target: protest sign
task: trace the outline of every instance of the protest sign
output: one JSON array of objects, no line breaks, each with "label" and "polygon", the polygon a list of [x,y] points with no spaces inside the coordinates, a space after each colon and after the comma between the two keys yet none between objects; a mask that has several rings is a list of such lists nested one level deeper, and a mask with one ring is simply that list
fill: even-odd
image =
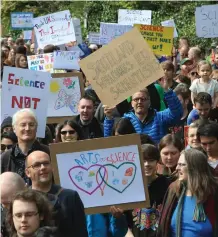
[{"label": "protest sign", "polygon": [[134,25],[141,33],[144,38],[151,48],[153,52],[157,55],[164,55],[171,56],[172,52],[173,42],[173,36],[174,28],[172,27],[155,26],[151,25]]},{"label": "protest sign", "polygon": [[146,181],[144,174],[143,163],[140,151],[141,140],[138,134],[133,135],[119,136],[79,141],[72,143],[51,144],[50,149],[54,174],[55,183],[60,185],[64,188],[76,190],[79,194],[82,200],[87,214],[101,213],[108,212],[111,205],[119,205],[119,207],[125,210],[143,207],[148,207],[149,203],[149,199]]},{"label": "protest sign", "polygon": [[23,31],[23,35],[25,40],[30,40],[32,37],[32,30],[26,30],[28,31]]},{"label": "protest sign", "polygon": [[65,11],[58,12],[38,17],[33,19],[34,28],[37,39],[38,44],[40,48],[44,48],[47,44],[59,45],[70,42],[70,41],[74,41],[76,40],[73,23],[71,17],[69,10],[65,10]]},{"label": "protest sign", "polygon": [[110,44],[98,50],[86,58],[82,59],[79,63],[88,80],[104,105],[112,106],[116,105],[138,91],[165,75],[163,71],[152,51],[138,30],[135,28],[128,32],[113,41]]},{"label": "protest sign", "polygon": [[66,46],[68,52],[69,51],[74,51],[79,52],[80,57],[84,55],[84,53],[77,44],[76,46]]},{"label": "protest sign", "polygon": [[118,24],[125,25],[131,25],[138,24],[151,25],[151,17],[152,11],[150,10],[135,10],[123,9],[119,9],[118,14]]},{"label": "protest sign", "polygon": [[82,73],[76,72],[70,73],[60,73],[52,74],[52,78],[50,80],[50,89],[48,107],[47,115],[48,119],[47,122],[50,123],[59,123],[64,121],[69,118],[70,119],[72,119],[72,116],[78,115],[78,104],[82,95],[84,94],[83,80]]},{"label": "protest sign", "polygon": [[31,70],[53,72],[53,65],[54,57],[53,53],[49,53],[45,54],[42,54],[27,56],[28,62],[28,68]]},{"label": "protest sign", "polygon": [[33,13],[31,12],[12,12],[11,15],[11,28],[14,29],[22,29],[33,28]]},{"label": "protest sign", "polygon": [[76,18],[73,18],[73,24],[76,38],[77,44],[81,44],[82,42],[82,34],[80,22],[80,19]]},{"label": "protest sign", "polygon": [[49,88],[50,74],[45,72],[40,72],[17,68],[13,67],[9,67],[5,66],[4,69],[2,84],[2,98],[7,98],[6,102],[2,103],[2,120],[9,116],[13,116],[14,113],[23,108],[28,108],[32,109],[35,113],[37,117],[38,122],[37,137],[44,137],[45,135],[46,118],[47,114],[48,100]]},{"label": "protest sign", "polygon": [[80,52],[78,51],[55,51],[54,53],[54,57],[53,68],[56,69],[71,69],[80,70],[80,67],[78,63],[80,55]]},{"label": "protest sign", "polygon": [[178,36],[178,34],[175,23],[173,19],[169,19],[171,20],[168,20],[161,22],[161,25],[167,27],[174,27],[174,38],[177,38]]},{"label": "protest sign", "polygon": [[89,39],[88,37],[89,41],[90,44],[94,44],[99,45],[100,43],[100,33],[96,32],[89,32]]},{"label": "protest sign", "polygon": [[206,5],[199,7],[197,7],[195,12],[196,30],[196,34],[198,37],[209,38],[217,38],[218,36],[218,4],[214,5]]},{"label": "protest sign", "polygon": [[130,25],[120,25],[116,23],[102,23],[101,21],[100,26],[100,45],[104,45],[109,43],[114,39],[118,37],[131,30],[132,28],[132,26]]}]

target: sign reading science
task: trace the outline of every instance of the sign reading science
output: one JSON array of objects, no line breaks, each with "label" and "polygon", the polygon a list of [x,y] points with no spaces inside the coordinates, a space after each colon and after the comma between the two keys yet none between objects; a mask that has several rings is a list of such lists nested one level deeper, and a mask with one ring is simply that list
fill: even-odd
[{"label": "sign reading science", "polygon": [[160,78],[164,75],[163,71],[152,51],[138,30],[135,28],[114,40],[108,45],[103,47],[86,58],[81,60],[79,63],[88,80],[90,81],[93,87],[103,104],[110,106],[114,106],[133,94]]},{"label": "sign reading science", "polygon": [[33,19],[34,28],[38,44],[40,48],[44,48],[47,44],[59,45],[67,43],[71,41],[76,41],[75,33],[73,24],[71,16],[69,10],[59,12],[50,14],[43,16],[38,17]]}]

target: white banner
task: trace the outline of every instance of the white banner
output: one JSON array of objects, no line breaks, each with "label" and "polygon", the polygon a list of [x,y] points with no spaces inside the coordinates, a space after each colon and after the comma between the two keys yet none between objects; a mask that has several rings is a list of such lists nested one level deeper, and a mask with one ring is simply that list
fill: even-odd
[{"label": "white banner", "polygon": [[80,19],[76,18],[73,18],[73,22],[75,33],[77,44],[81,44],[82,42],[82,34],[80,22]]},{"label": "white banner", "polygon": [[151,25],[151,17],[152,11],[150,10],[133,10],[123,9],[119,9],[118,14],[118,23],[122,25],[131,25],[138,24]]},{"label": "white banner", "polygon": [[167,27],[174,27],[174,38],[178,37],[178,32],[177,32],[175,23],[173,19],[169,19],[171,20],[168,20],[161,22],[161,25]]},{"label": "white banner", "polygon": [[71,69],[80,70],[80,67],[78,63],[80,55],[80,52],[78,51],[55,51],[54,53],[54,57],[53,68],[56,69]]},{"label": "white banner", "polygon": [[76,41],[75,33],[73,24],[71,16],[69,10],[59,12],[50,14],[43,16],[38,17],[33,19],[34,28],[38,44],[40,48],[44,48],[47,44],[59,45],[73,41]]}]

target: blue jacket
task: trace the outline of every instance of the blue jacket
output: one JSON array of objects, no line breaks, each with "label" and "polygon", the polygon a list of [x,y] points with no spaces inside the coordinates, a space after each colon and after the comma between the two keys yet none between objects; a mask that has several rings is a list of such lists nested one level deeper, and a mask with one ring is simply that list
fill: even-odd
[{"label": "blue jacket", "polygon": [[89,237],[124,237],[126,234],[128,230],[128,226],[125,215],[121,216],[120,218],[116,218],[111,215],[112,214],[107,213],[106,214],[102,214],[86,215],[87,228]]},{"label": "blue jacket", "polygon": [[[136,133],[149,135],[154,141],[155,143],[159,143],[160,139],[166,135],[167,134],[167,130],[170,126],[174,125],[179,121],[183,114],[183,109],[181,104],[176,94],[171,90],[167,91],[169,92],[164,93],[164,98],[168,106],[168,108],[162,111],[158,112],[156,110],[150,109],[149,108],[148,115],[145,122],[143,124],[137,117],[134,112],[131,112],[124,114],[124,117],[129,119],[133,125],[136,131]],[[110,120],[106,118],[105,117],[104,124],[104,137],[111,136],[111,133],[114,122],[114,119]]]}]

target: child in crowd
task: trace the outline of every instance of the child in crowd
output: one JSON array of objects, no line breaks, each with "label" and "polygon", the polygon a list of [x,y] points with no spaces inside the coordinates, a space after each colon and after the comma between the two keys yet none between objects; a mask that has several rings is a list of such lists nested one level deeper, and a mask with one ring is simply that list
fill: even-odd
[{"label": "child in crowd", "polygon": [[200,120],[196,120],[196,121],[190,124],[188,130],[188,135],[187,139],[188,145],[187,144],[186,149],[194,148],[196,149],[200,149],[201,147],[200,141],[198,140],[197,135],[197,130],[200,124]]},{"label": "child in crowd", "polygon": [[214,57],[214,63],[212,64],[212,68],[213,70],[217,70],[218,68],[218,49],[216,49]]},{"label": "child in crowd", "polygon": [[211,75],[211,79],[213,79],[217,81],[218,81],[218,70],[213,70]]},{"label": "child in crowd", "polygon": [[213,103],[212,107],[215,108],[218,104],[218,82],[213,79],[210,78],[210,76],[212,72],[212,68],[211,64],[206,61],[202,61],[198,63],[197,70],[200,77],[199,79],[194,80],[190,88],[191,92],[191,97],[193,105],[194,103],[194,99],[200,91],[201,92],[206,92],[210,94],[212,98]]}]

